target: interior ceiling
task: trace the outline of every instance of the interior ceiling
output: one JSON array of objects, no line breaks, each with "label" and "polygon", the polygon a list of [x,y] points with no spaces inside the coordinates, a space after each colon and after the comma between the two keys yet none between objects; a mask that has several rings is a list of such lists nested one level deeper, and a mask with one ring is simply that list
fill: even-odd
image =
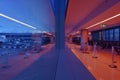
[{"label": "interior ceiling", "polygon": [[[96,23],[102,21],[111,17],[115,15],[120,14],[120,2],[117,3],[117,4],[113,6],[109,9],[104,12],[98,16],[96,17],[95,18],[84,25],[81,27],[86,28],[88,27],[88,26]],[[120,16],[117,17],[108,21],[104,23],[103,24],[106,24],[108,28],[109,27],[112,27],[112,25],[120,25]],[[93,30],[100,29],[102,28],[102,24],[101,23],[100,25],[98,25],[94,27],[89,29],[89,30]]]},{"label": "interior ceiling", "polygon": [[[67,34],[78,31],[78,30],[87,28],[88,27],[96,23],[113,16],[120,13],[120,0],[69,0],[69,2],[67,10],[65,25],[65,30],[66,34]],[[0,13],[4,14],[8,16],[16,19],[26,23],[33,26],[37,28],[37,30],[49,32],[54,32],[55,28],[55,20],[54,15],[50,1],[52,0],[11,0],[13,1],[7,0],[0,0]],[[7,19],[0,16],[0,32],[33,32],[34,30],[23,25],[19,24]],[[120,16],[104,23],[105,25],[106,23],[109,27],[112,25],[119,25],[120,23]],[[101,28],[101,24],[89,29],[90,30],[94,30],[99,29]]]},{"label": "interior ceiling", "polygon": [[[65,22],[66,28],[66,34],[67,34],[78,31],[78,30],[87,28],[88,27],[92,25],[108,18],[120,13],[120,0],[69,0],[69,3],[67,12],[66,23]],[[120,24],[120,16],[104,23],[105,24],[109,25],[109,26],[111,25]],[[94,30],[99,29],[101,28],[101,24],[99,25],[98,25],[94,27],[89,29],[90,30]]]}]

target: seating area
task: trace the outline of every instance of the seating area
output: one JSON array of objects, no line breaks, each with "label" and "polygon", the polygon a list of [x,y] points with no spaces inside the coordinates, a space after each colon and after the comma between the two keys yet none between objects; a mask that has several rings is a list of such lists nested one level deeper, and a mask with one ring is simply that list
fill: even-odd
[{"label": "seating area", "polygon": [[89,41],[89,45],[94,45],[95,42],[96,42],[98,46],[99,46],[103,49],[109,49],[113,47],[111,46],[120,46],[120,42],[119,41]]}]

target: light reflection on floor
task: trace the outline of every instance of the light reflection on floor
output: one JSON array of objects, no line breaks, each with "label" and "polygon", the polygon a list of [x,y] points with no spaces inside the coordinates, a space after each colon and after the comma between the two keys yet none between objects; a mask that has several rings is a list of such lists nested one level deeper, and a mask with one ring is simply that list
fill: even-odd
[{"label": "light reflection on floor", "polygon": [[97,54],[98,58],[97,59],[93,58],[92,59],[93,54],[93,50],[91,49],[89,52],[89,54],[83,53],[80,51],[80,47],[79,45],[71,44],[67,44],[70,49],[71,47],[71,50],[74,54],[85,66],[94,76],[97,80],[120,80],[120,55],[117,55],[115,52],[115,59],[116,63],[113,63],[118,67],[116,68],[110,68],[109,65],[111,65],[112,60],[111,59],[111,50],[109,49],[105,49],[103,50],[99,48],[97,50]]}]

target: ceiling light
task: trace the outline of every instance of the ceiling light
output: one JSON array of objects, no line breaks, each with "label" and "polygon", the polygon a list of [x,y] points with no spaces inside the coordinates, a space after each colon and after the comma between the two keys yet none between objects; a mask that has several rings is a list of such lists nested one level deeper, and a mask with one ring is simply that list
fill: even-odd
[{"label": "ceiling light", "polygon": [[86,28],[87,29],[91,28],[98,25],[108,21],[117,17],[120,16],[120,14],[118,14],[116,15],[104,20],[92,25]]},{"label": "ceiling light", "polygon": [[1,16],[8,19],[18,23],[26,26],[34,29],[38,29],[35,27],[30,25],[20,21],[10,17],[0,13],[0,17]]}]

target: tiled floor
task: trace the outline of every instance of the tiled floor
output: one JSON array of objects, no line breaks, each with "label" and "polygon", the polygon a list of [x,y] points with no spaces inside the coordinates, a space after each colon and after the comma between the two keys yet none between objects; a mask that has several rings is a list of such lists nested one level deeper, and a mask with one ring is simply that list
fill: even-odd
[{"label": "tiled floor", "polygon": [[93,50],[91,46],[91,51],[90,49],[89,54],[85,53],[84,54],[81,50],[80,52],[80,46],[78,45],[72,44],[68,44],[68,46],[74,54],[85,66],[94,76],[96,79],[97,80],[120,80],[120,55],[117,55],[115,51],[115,56],[113,57],[115,57],[114,61],[117,62],[113,64],[117,66],[117,68],[111,68],[108,66],[112,64],[112,54],[111,56],[112,52],[111,49],[103,49],[97,48],[97,57],[99,58],[92,58],[93,56]]}]

